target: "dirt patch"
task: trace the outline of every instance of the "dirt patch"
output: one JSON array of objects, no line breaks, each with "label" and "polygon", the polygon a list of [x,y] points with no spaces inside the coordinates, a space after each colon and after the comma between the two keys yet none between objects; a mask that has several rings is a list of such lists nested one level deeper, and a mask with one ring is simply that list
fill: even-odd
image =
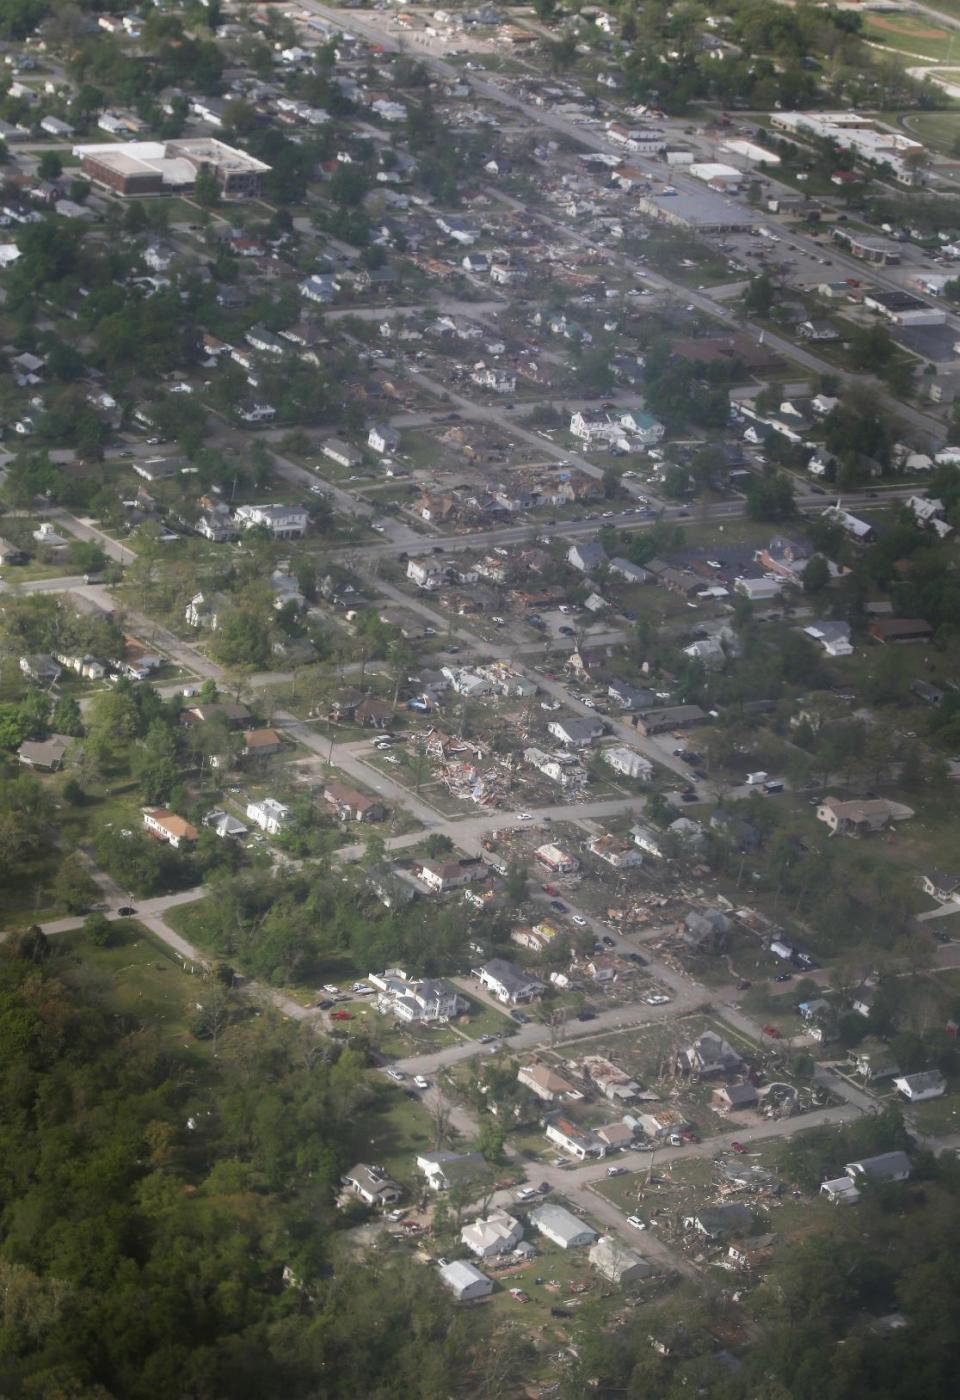
[{"label": "dirt patch", "polygon": [[871,26],[876,29],[886,30],[901,37],[919,39],[936,39],[945,35],[945,31],[939,28],[929,26],[917,21],[902,19],[893,20],[872,14],[870,18]]}]

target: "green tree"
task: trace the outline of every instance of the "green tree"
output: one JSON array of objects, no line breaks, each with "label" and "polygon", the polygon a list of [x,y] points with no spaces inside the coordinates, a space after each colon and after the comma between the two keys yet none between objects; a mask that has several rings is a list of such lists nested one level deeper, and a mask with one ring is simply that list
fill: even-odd
[{"label": "green tree", "polygon": [[803,571],[803,586],[804,592],[810,595],[820,595],[830,582],[830,573],[829,566],[825,558],[820,554],[814,554]]},{"label": "green tree", "polygon": [[51,150],[46,150],[41,154],[38,164],[38,175],[42,180],[51,181],[57,180],[61,175],[63,171],[62,163],[57,153]]},{"label": "green tree", "polygon": [[115,942],[116,932],[113,924],[103,913],[95,912],[88,915],[84,922],[83,931],[86,938],[96,947],[105,948],[110,946]]}]

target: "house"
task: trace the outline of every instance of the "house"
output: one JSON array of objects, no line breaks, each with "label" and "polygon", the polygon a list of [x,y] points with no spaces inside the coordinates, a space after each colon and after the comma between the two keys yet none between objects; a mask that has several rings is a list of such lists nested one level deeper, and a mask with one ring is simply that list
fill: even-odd
[{"label": "house", "polygon": [[652,581],[652,575],[641,566],[637,565],[620,556],[612,558],[609,562],[608,570],[610,574],[624,578],[629,584],[646,584]]},{"label": "house", "polygon": [[663,858],[664,852],[663,834],[652,828],[637,823],[630,830],[635,843],[640,849],[657,858]]},{"label": "house", "polygon": [[581,1071],[596,1087],[601,1094],[610,1101],[618,1104],[629,1103],[636,1099],[640,1092],[640,1086],[626,1072],[604,1056],[591,1055],[584,1058],[581,1064]]},{"label": "house", "polygon": [[456,1302],[473,1302],[489,1295],[493,1290],[493,1282],[470,1262],[456,1260],[439,1268],[439,1276],[444,1285],[453,1295]]},{"label": "house", "polygon": [[853,647],[850,641],[850,626],[847,622],[819,620],[803,628],[804,633],[820,644],[827,655],[831,657],[849,656],[853,654]]},{"label": "house", "polygon": [[934,705],[941,704],[944,698],[944,692],[939,688],[922,679],[915,679],[910,684],[910,692],[925,703]]},{"label": "house", "polygon": [[739,1054],[721,1037],[711,1032],[704,1032],[700,1037],[678,1055],[678,1067],[682,1072],[703,1077],[715,1074],[737,1074],[743,1069],[743,1062]]},{"label": "house", "polygon": [[408,562],[406,573],[406,577],[416,583],[418,587],[428,590],[435,590],[441,587],[446,577],[446,567],[429,557],[415,558],[411,557]]},{"label": "house", "polygon": [[901,1075],[894,1078],[894,1086],[908,1102],[915,1103],[942,1096],[946,1091],[946,1082],[943,1075],[937,1069],[908,1075]]},{"label": "house", "polygon": [[[576,412],[571,416],[569,430],[572,435],[580,439],[589,447],[601,443],[609,445],[621,445],[626,449],[629,445],[626,431],[617,417],[609,413],[596,410],[585,409]],[[574,338],[581,330],[570,322],[563,321],[563,333],[567,333],[565,338]],[[553,324],[558,326],[562,323],[558,320]]]},{"label": "house", "polygon": [[550,1203],[546,1203],[533,1210],[529,1217],[530,1223],[543,1235],[561,1248],[566,1249],[591,1244],[598,1238],[596,1232],[564,1207]]},{"label": "house", "polygon": [[575,716],[551,721],[547,727],[550,734],[568,747],[586,747],[605,733],[605,726],[601,721],[588,717]]},{"label": "house", "polygon": [[960,903],[960,877],[933,869],[930,873],[921,877],[920,883],[924,893],[935,899],[941,904]]},{"label": "house", "polygon": [[242,752],[244,757],[268,757],[280,752],[283,746],[283,742],[279,733],[272,728],[244,729],[242,736],[243,745]]},{"label": "house", "polygon": [[517,1076],[518,1082],[528,1089],[544,1102],[551,1103],[561,1099],[577,1100],[583,1097],[581,1093],[548,1066],[540,1063],[520,1067]]},{"label": "house", "polygon": [[387,1175],[382,1167],[358,1164],[341,1178],[343,1185],[366,1204],[373,1207],[379,1207],[397,1202],[403,1193],[401,1187]]},{"label": "house", "polygon": [[214,808],[203,817],[203,825],[213,830],[218,837],[225,839],[229,837],[240,839],[247,835],[248,829],[245,824],[222,809]]},{"label": "house", "polygon": [[684,1223],[691,1225],[696,1231],[707,1239],[712,1240],[731,1235],[749,1234],[754,1224],[754,1214],[744,1205],[737,1203],[729,1203],[721,1205],[704,1207]]},{"label": "house", "polygon": [[470,377],[472,382],[481,387],[488,388],[497,393],[506,394],[514,394],[516,389],[516,375],[508,371],[496,367],[486,366],[479,366],[472,371]]},{"label": "house", "polygon": [[523,1237],[523,1230],[518,1220],[501,1210],[494,1210],[484,1219],[475,1220],[461,1230],[461,1241],[473,1253],[482,1259],[512,1252]]},{"label": "house", "polygon": [[233,606],[230,600],[222,594],[206,595],[199,591],[191,599],[185,608],[184,617],[188,625],[197,629],[207,627],[214,631],[220,627]]},{"label": "house", "polygon": [[414,867],[415,871],[422,883],[435,893],[443,893],[466,886],[476,879],[484,878],[486,868],[481,861],[473,859],[460,861],[441,861],[427,860]]},{"label": "house", "polygon": [[641,864],[642,857],[634,846],[621,837],[606,833],[592,838],[587,846],[590,852],[616,870],[623,869]]},{"label": "house", "polygon": [[249,711],[244,705],[223,701],[217,701],[212,703],[194,705],[181,711],[181,723],[192,725],[204,724],[217,719],[223,719],[231,730],[241,729],[249,725],[251,716]]},{"label": "house", "polygon": [[339,465],[354,471],[363,463],[362,454],[339,438],[332,438],[323,443],[322,448],[323,454]]},{"label": "house", "polygon": [[838,1178],[826,1180],[820,1185],[820,1193],[825,1195],[832,1205],[854,1205],[860,1200],[860,1193],[851,1177],[845,1175]]},{"label": "house", "polygon": [[636,1135],[633,1121],[619,1120],[601,1126],[596,1129],[596,1134],[610,1151],[632,1148]]},{"label": "house", "polygon": [[551,843],[546,843],[538,848],[535,852],[535,856],[539,863],[552,872],[565,874],[575,872],[579,867],[579,861],[569,853],[556,845]]},{"label": "house", "polygon": [[907,1153],[897,1150],[859,1161],[846,1164],[844,1170],[852,1181],[897,1182],[908,1180],[911,1174],[911,1164]]},{"label": "house", "polygon": [[873,619],[868,626],[868,633],[881,644],[905,644],[927,642],[932,638],[934,630],[931,624],[924,619],[882,618]]},{"label": "house", "polygon": [[26,552],[5,539],[0,538],[0,566],[20,564],[26,562],[27,556]]},{"label": "house", "polygon": [[426,1178],[428,1186],[435,1191],[449,1190],[454,1185],[482,1181],[489,1171],[488,1165],[480,1152],[459,1153],[445,1150],[437,1150],[417,1156],[416,1165]]},{"label": "house", "polygon": [[837,524],[857,543],[863,544],[872,542],[875,538],[875,530],[873,526],[859,518],[846,511],[839,504],[827,507],[822,513],[823,517]]},{"label": "house", "polygon": [[336,811],[341,820],[350,820],[362,822],[382,820],[385,814],[384,806],[374,798],[367,796],[341,782],[330,782],[324,790],[324,798]]},{"label": "house", "polygon": [[50,654],[33,654],[19,657],[19,669],[28,679],[40,685],[51,686],[59,680],[61,673],[61,667]]},{"label": "house", "polygon": [[55,734],[50,734],[44,741],[24,741],[17,750],[19,762],[25,766],[39,770],[52,772],[60,770],[63,766],[66,753],[75,740],[67,736]]},{"label": "house", "polygon": [[524,750],[523,759],[545,776],[565,788],[583,787],[587,779],[587,771],[569,754],[552,754],[532,746]]},{"label": "house", "polygon": [[657,698],[655,692],[647,689],[640,689],[620,680],[612,680],[608,687],[608,696],[625,710],[636,711],[647,709],[653,707]]},{"label": "house", "polygon": [[729,1246],[727,1257],[741,1270],[751,1270],[770,1261],[773,1246],[777,1240],[777,1235],[770,1233],[750,1237]]},{"label": "house", "polygon": [[871,1083],[884,1079],[892,1079],[900,1074],[900,1067],[889,1046],[878,1038],[868,1037],[853,1054],[855,1071],[864,1081]]},{"label": "house", "polygon": [[393,427],[381,425],[372,425],[369,430],[367,441],[370,448],[379,456],[396,453],[399,447],[400,435]]},{"label": "house", "polygon": [[749,1082],[726,1084],[713,1091],[711,1101],[714,1108],[719,1112],[726,1114],[756,1108],[758,1101],[758,1096],[755,1087]]},{"label": "house", "polygon": [[608,557],[602,545],[596,541],[589,541],[572,545],[566,554],[567,562],[582,573],[589,574],[607,563]]},{"label": "house", "polygon": [[468,1008],[468,1003],[451,984],[442,979],[411,980],[401,969],[390,969],[382,974],[370,974],[368,981],[378,990],[377,1009],[382,1014],[392,1014],[409,1023],[417,1022],[436,1023],[451,1021]]},{"label": "house", "polygon": [[490,961],[479,970],[478,977],[480,982],[496,999],[505,1004],[515,1005],[530,1002],[539,996],[546,988],[540,980],[525,972],[515,964],[507,960],[498,958]]},{"label": "house", "polygon": [[719,954],[725,950],[732,927],[730,919],[719,909],[706,908],[690,911],[685,917],[681,930],[683,941],[690,947],[701,953]]},{"label": "house", "polygon": [[142,813],[143,823],[146,829],[151,835],[177,849],[195,843],[199,835],[195,827],[180,816],[161,808],[143,808]]},{"label": "house", "polygon": [[700,706],[692,704],[650,709],[636,716],[635,723],[637,730],[645,736],[652,736],[666,731],[694,727],[707,721],[708,717],[706,713]]},{"label": "house", "polygon": [[652,1266],[647,1263],[639,1253],[623,1244],[613,1236],[604,1236],[599,1238],[591,1248],[588,1255],[589,1262],[604,1279],[619,1286],[638,1282],[647,1277],[653,1272]]},{"label": "house", "polygon": [[574,1123],[563,1112],[555,1112],[547,1115],[544,1119],[545,1134],[547,1138],[569,1156],[581,1162],[589,1158],[601,1158],[606,1155],[607,1147],[593,1132]]},{"label": "house", "polygon": [[264,831],[272,835],[277,835],[285,828],[290,816],[290,808],[272,798],[267,797],[258,801],[248,803],[246,810],[246,816]]},{"label": "house", "polygon": [[303,537],[307,532],[309,516],[303,507],[277,504],[266,505],[246,504],[238,507],[235,513],[235,518],[242,529],[265,528],[277,539],[293,539]]},{"label": "house", "polygon": [[600,755],[603,761],[616,772],[627,778],[644,782],[649,781],[653,773],[653,766],[651,762],[636,751],[624,745],[601,749]]},{"label": "house", "polygon": [[666,1139],[671,1135],[685,1129],[689,1126],[685,1117],[678,1109],[664,1105],[637,1114],[637,1120],[643,1133],[646,1137],[655,1141]]},{"label": "house", "polygon": [[797,332],[800,338],[821,343],[834,342],[840,339],[839,333],[831,321],[821,318],[803,320],[797,327]]},{"label": "house", "polygon": [[394,708],[389,702],[381,700],[374,696],[367,696],[355,707],[353,719],[358,726],[366,728],[384,729],[391,721],[394,715]]},{"label": "house", "polygon": [[887,799],[861,799],[846,801],[832,797],[826,797],[817,809],[817,818],[825,823],[833,834],[842,834],[855,838],[886,829],[893,822],[907,820],[914,816],[914,809]]},{"label": "house", "polygon": [[643,447],[654,446],[663,439],[666,427],[649,413],[637,410],[626,410],[620,414],[619,420],[622,427],[626,429],[634,440],[634,444]]}]

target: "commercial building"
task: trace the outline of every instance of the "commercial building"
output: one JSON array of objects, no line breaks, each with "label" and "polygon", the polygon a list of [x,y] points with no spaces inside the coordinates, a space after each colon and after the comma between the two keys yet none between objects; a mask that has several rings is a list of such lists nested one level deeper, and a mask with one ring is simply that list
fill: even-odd
[{"label": "commercial building", "polygon": [[213,138],[199,138],[164,142],[140,141],[103,145],[77,145],[72,153],[80,158],[82,171],[95,182],[124,196],[163,194],[193,190],[199,174],[212,176],[222,197],[228,199],[251,198],[259,195],[263,175],[270,171],[270,166]]}]

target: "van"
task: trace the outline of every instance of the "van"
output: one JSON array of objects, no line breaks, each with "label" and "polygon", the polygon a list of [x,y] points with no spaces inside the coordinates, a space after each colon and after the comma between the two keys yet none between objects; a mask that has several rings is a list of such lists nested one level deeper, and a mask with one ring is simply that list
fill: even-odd
[{"label": "van", "polygon": [[763,784],[763,791],[769,794],[778,793],[784,791],[784,783],[781,781],[770,781]]},{"label": "van", "polygon": [[757,772],[748,773],[746,777],[746,785],[751,786],[759,786],[765,784],[768,779],[768,774],[762,770]]}]

